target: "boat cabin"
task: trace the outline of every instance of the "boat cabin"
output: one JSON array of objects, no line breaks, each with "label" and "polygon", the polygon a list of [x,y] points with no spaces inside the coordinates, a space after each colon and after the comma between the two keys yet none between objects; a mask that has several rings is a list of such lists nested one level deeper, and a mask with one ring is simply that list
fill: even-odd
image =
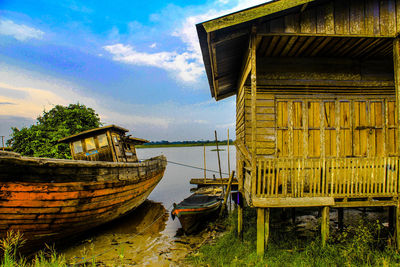
[{"label": "boat cabin", "polygon": [[[329,208],[334,208],[343,213],[343,207],[389,206],[390,223],[396,223],[396,246],[400,247],[399,158],[400,70],[400,0],[282,0],[272,1],[201,23],[196,26],[211,93],[217,101],[232,96],[236,96],[236,141],[237,151],[236,164],[239,188],[248,205],[257,209],[258,253],[263,253],[269,229],[268,225],[270,208],[322,207],[322,242],[326,240],[329,227]],[[239,207],[238,231],[241,232],[242,214]]]},{"label": "boat cabin", "polygon": [[150,141],[147,140],[124,135],[129,131],[127,129],[114,125],[110,125],[85,131],[59,140],[59,142],[69,143],[73,160],[101,161],[118,162],[138,162],[135,145],[139,145]]}]

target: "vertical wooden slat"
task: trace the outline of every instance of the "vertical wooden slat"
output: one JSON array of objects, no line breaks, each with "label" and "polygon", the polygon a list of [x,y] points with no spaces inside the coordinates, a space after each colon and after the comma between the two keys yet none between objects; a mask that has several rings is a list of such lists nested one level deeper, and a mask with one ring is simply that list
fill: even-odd
[{"label": "vertical wooden slat", "polygon": [[395,193],[397,194],[399,191],[398,187],[399,183],[398,184],[399,176],[399,169],[398,171],[399,163],[399,159],[397,158],[395,158],[395,166],[396,164],[395,169],[395,191],[396,189]]},{"label": "vertical wooden slat", "polygon": [[350,33],[353,34],[364,34],[365,32],[364,19],[364,1],[355,0],[351,0],[350,5]]},{"label": "vertical wooden slat", "polygon": [[387,171],[388,159],[386,156],[384,159],[384,163],[383,167],[384,171],[384,176],[383,178],[385,182],[384,187],[384,191],[386,194],[389,193],[389,185]]},{"label": "vertical wooden slat", "polygon": [[336,0],[335,3],[335,33],[338,34],[349,34],[349,4],[348,0]]},{"label": "vertical wooden slat", "polygon": [[261,160],[257,160],[258,171],[256,179],[257,179],[257,187],[256,191],[257,195],[260,195],[261,193],[261,173],[262,165],[261,167],[262,162]]},{"label": "vertical wooden slat", "polygon": [[321,196],[325,196],[326,192],[325,188],[326,180],[326,158],[324,158],[322,162],[322,166],[319,166],[322,168],[321,175],[322,184],[321,185]]},{"label": "vertical wooden slat", "polygon": [[256,161],[256,133],[257,129],[256,112],[257,87],[256,80],[256,29],[254,26],[252,30],[250,45],[251,44],[250,50],[251,58],[251,114],[251,139],[252,144],[251,148],[252,160],[252,175],[251,173],[252,181],[252,192],[255,192],[256,180],[257,162]]},{"label": "vertical wooden slat", "polygon": [[380,29],[379,8],[380,8],[379,1],[373,0],[365,0],[365,22],[366,34],[371,35],[377,35],[380,33]]},{"label": "vertical wooden slat", "polygon": [[276,176],[275,183],[275,194],[276,196],[280,193],[278,191],[279,183],[279,178],[280,177]]},{"label": "vertical wooden slat", "polygon": [[399,38],[395,38],[393,42],[393,52],[394,72],[395,83],[396,103],[396,113],[397,117],[395,121],[396,128],[397,128],[396,142],[397,148],[397,152],[396,150],[397,155],[400,155],[400,148],[399,144],[400,144],[398,137],[400,136],[400,132],[399,130],[400,124],[399,120],[400,116],[400,107],[399,109],[400,102],[400,53],[399,48],[400,50],[400,40]]},{"label": "vertical wooden slat", "polygon": [[[263,183],[263,187],[262,194],[264,195],[266,191],[266,186],[270,179],[269,178],[272,170],[271,169],[271,159],[269,159],[264,162],[264,168]],[[268,163],[268,168],[267,165],[267,161]]]}]

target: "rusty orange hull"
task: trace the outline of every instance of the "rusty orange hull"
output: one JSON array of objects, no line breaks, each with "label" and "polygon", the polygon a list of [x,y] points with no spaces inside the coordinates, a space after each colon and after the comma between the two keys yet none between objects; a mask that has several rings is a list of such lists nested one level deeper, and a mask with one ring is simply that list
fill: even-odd
[{"label": "rusty orange hull", "polygon": [[157,157],[142,163],[116,163],[45,159],[40,159],[20,157],[10,157],[0,154],[0,240],[10,230],[23,232],[28,247],[39,246],[46,242],[52,242],[84,231],[117,218],[136,208],[145,200],[161,179],[164,173],[166,165],[166,160],[164,156]]}]

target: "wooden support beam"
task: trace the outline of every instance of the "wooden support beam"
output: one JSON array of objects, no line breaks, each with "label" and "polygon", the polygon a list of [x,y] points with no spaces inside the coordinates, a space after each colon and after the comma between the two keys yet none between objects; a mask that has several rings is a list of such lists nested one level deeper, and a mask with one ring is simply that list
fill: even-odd
[{"label": "wooden support beam", "polygon": [[252,169],[251,175],[252,183],[251,190],[251,194],[255,195],[256,191],[256,180],[257,176],[256,169],[257,171],[256,160],[256,153],[257,149],[256,142],[257,121],[256,112],[257,89],[256,74],[256,29],[257,28],[253,27],[251,37],[251,77],[251,143],[252,141],[251,148],[251,153],[252,159],[251,163]]},{"label": "wooden support beam", "polygon": [[250,38],[249,45],[248,49],[247,50],[243,59],[243,62],[239,78],[237,88],[238,91],[243,87],[250,73],[251,69],[251,46],[252,38]]},{"label": "wooden support beam", "polygon": [[277,207],[281,208],[290,207],[310,207],[331,206],[335,205],[334,197],[305,197],[297,198],[299,197],[291,198],[293,197],[265,198],[261,198],[253,197],[252,202],[255,207],[272,207],[270,208]]},{"label": "wooden support beam", "polygon": [[262,4],[242,11],[237,12],[212,20],[202,23],[206,32],[210,32],[249,21],[275,13],[284,10],[305,4],[306,3],[314,1],[315,0],[291,0],[289,1],[276,1],[269,3]]},{"label": "wooden support beam", "polygon": [[215,34],[209,33],[207,33],[207,41],[210,59],[210,64],[212,77],[212,81],[214,92],[214,97],[217,101],[218,100],[217,89],[217,85],[218,81],[216,81],[215,77],[218,76],[216,61],[216,54],[215,56],[216,51],[215,46],[212,45],[212,36],[216,35]]},{"label": "wooden support beam", "polygon": [[394,230],[395,218],[394,219],[395,211],[395,207],[391,206],[390,208],[389,206],[388,214],[388,218],[389,230],[391,234],[395,234],[394,232],[395,228]]},{"label": "wooden support beam", "polygon": [[344,209],[342,208],[338,208],[338,227],[340,231],[343,231],[344,225]]},{"label": "wooden support beam", "polygon": [[321,229],[321,234],[322,246],[325,247],[327,239],[328,239],[329,235],[329,207],[323,207],[322,212]]},{"label": "wooden support beam", "polygon": [[264,230],[265,248],[267,248],[268,244],[270,229],[270,209],[268,208],[265,209],[264,224]]},{"label": "wooden support beam", "polygon": [[230,195],[231,187],[232,183],[234,175],[235,175],[235,171],[232,171],[231,175],[230,175],[228,183],[224,197],[223,203],[222,207],[220,211],[220,215],[221,217],[223,213],[225,208],[228,197],[229,193]]},{"label": "wooden support beam", "polygon": [[235,145],[239,152],[243,155],[243,159],[246,163],[248,166],[252,166],[251,165],[252,158],[250,153],[248,149],[240,140],[236,140],[235,143]]},{"label": "wooden support beam", "polygon": [[265,209],[263,208],[257,208],[257,254],[258,256],[262,256],[264,255],[265,247]]},{"label": "wooden support beam", "polygon": [[399,108],[400,102],[400,50],[399,52],[400,46],[400,40],[399,38],[395,38],[393,42],[393,52],[394,72],[395,84],[396,104],[396,111],[397,119],[396,124],[398,132],[397,136],[396,137],[397,150],[397,154],[400,155],[400,145],[399,147],[400,141],[400,127],[400,115],[400,106]]}]

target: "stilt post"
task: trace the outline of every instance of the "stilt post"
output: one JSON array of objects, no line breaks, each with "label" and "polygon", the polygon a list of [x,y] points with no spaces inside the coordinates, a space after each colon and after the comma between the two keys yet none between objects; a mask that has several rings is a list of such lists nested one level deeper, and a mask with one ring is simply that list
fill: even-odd
[{"label": "stilt post", "polygon": [[344,212],[343,208],[338,208],[338,227],[340,231],[343,231],[344,225],[343,221],[344,219]]},{"label": "stilt post", "polygon": [[268,244],[270,229],[270,208],[266,208],[265,211],[265,218],[264,223],[265,227],[264,232],[265,230],[265,248],[267,248]]},{"label": "stilt post", "polygon": [[327,239],[328,239],[329,235],[329,207],[323,207],[322,212],[321,229],[321,234],[322,246],[325,247]]},{"label": "stilt post", "polygon": [[263,208],[257,208],[257,254],[258,256],[262,256],[264,255],[265,247],[265,209]]}]

